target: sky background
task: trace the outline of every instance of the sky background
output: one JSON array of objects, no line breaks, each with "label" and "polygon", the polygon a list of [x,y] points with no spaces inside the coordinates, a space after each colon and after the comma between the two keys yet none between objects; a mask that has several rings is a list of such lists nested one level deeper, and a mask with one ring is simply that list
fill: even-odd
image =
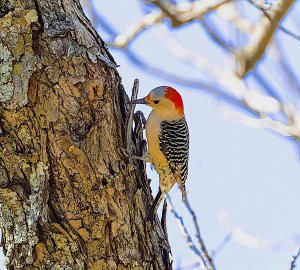
[{"label": "sky background", "polygon": [[[233,239],[215,256],[216,269],[229,270],[285,270],[289,269],[292,258],[300,244],[300,175],[299,152],[292,141],[266,130],[256,130],[224,118],[225,103],[203,92],[177,85],[148,74],[131,63],[121,50],[109,49],[119,65],[119,69],[126,91],[130,94],[134,78],[139,78],[140,82],[139,97],[144,97],[153,88],[160,85],[171,85],[180,92],[184,100],[186,117],[190,131],[190,153],[189,176],[186,184],[190,202],[196,211],[201,228],[202,235],[210,252],[215,249],[229,232],[224,224],[225,220],[254,238],[254,245],[257,240],[261,241],[259,247],[250,247]],[[192,77],[203,76],[188,65],[183,65],[163,46],[155,28],[142,34],[131,47],[151,63],[158,65],[162,62],[166,70],[178,72]],[[100,13],[121,33],[127,30],[131,23],[140,20],[143,16],[139,1],[133,0],[120,1],[116,0],[94,0],[96,11]],[[225,69],[230,66],[228,56],[212,43],[204,42],[207,38],[206,34],[196,23],[175,30],[176,36],[186,45],[206,55],[210,62],[214,63]],[[177,224],[177,220],[168,211],[168,227],[169,239],[172,249],[174,269],[195,263],[197,259],[184,240]],[[299,75],[300,61],[300,43],[285,36],[285,49],[293,52],[293,56],[290,60]],[[180,190],[176,187],[170,193],[177,210],[182,214],[193,236],[194,232],[190,217],[182,206]],[[148,177],[152,179],[154,194],[158,186],[158,175],[148,167]],[[289,18],[285,24],[296,32],[300,32],[300,24]],[[97,27],[98,32],[106,41],[109,37],[103,28]],[[140,104],[137,108],[148,116],[150,109]],[[272,67],[272,62],[259,69],[263,75],[265,70]],[[273,83],[280,88],[284,86],[274,78]],[[0,269],[4,269],[3,256],[1,256]],[[296,16],[295,8],[289,16]]]}]

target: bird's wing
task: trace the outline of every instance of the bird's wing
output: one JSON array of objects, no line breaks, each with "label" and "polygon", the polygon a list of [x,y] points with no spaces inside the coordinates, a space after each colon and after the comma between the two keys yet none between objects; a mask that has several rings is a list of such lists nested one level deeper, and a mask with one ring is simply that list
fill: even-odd
[{"label": "bird's wing", "polygon": [[168,121],[161,121],[161,129],[159,137],[160,149],[166,157],[168,161],[171,171],[175,174],[180,174],[182,183],[184,184],[187,178],[188,170],[189,146],[189,133],[187,124],[184,118],[180,120]]}]

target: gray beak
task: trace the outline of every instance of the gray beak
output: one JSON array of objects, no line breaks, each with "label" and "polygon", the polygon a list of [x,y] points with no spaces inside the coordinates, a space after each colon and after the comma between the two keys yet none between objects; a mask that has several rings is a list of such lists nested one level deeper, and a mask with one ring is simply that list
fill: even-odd
[{"label": "gray beak", "polygon": [[145,98],[141,98],[143,99],[138,99],[131,101],[131,104],[148,104],[145,100]]}]

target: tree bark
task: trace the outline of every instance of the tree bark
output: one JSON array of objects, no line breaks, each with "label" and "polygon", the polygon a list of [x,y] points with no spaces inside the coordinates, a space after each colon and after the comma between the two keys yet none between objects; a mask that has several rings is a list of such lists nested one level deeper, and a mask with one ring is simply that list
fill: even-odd
[{"label": "tree bark", "polygon": [[2,244],[6,258],[7,269],[170,269],[168,258],[169,246],[162,229],[157,221],[153,224],[147,219],[152,198],[143,163],[129,161],[127,143],[136,155],[141,155],[144,147],[140,121],[136,122],[131,142],[126,142],[126,124],[129,109],[127,104],[128,98],[125,93],[113,59],[105,45],[83,13],[78,0],[0,0],[0,223],[2,231]]}]

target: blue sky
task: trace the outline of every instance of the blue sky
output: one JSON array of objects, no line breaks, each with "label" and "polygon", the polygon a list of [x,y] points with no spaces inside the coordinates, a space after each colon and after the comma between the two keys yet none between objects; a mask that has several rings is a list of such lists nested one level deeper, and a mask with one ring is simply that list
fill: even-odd
[{"label": "blue sky", "polygon": [[[222,113],[226,104],[200,91],[182,87],[149,75],[130,63],[121,50],[109,49],[120,66],[119,70],[124,85],[129,95],[134,78],[140,78],[140,97],[144,96],[153,88],[160,85],[171,85],[180,91],[184,100],[186,117],[188,122],[191,135],[189,176],[187,182],[187,188],[190,201],[197,213],[203,236],[210,251],[216,248],[226,235],[227,231],[220,222],[220,214],[226,212],[233,224],[254,237],[270,241],[273,246],[269,249],[250,248],[232,240],[220,252],[215,259],[217,269],[229,270],[264,270],[268,269],[277,270],[288,269],[293,255],[300,243],[300,209],[299,154],[293,143],[289,140],[266,130],[256,130],[225,119]],[[169,72],[179,72],[188,76],[204,76],[188,66],[184,66],[172,56],[157,37],[154,30],[142,34],[135,43],[133,49],[153,64],[158,65],[162,63]],[[138,1],[134,0],[120,1],[115,0],[105,1],[95,1],[97,8],[120,33],[124,32],[132,23],[142,18],[143,14]],[[228,57],[215,44],[206,42],[207,36],[195,22],[193,25],[176,30],[177,37],[185,44],[207,56],[210,61],[225,68],[228,63]],[[169,211],[168,216],[168,228],[174,263],[174,268],[194,263],[197,258],[189,249],[181,234],[176,221]],[[184,217],[191,232],[194,233],[190,217],[182,206],[180,191],[175,187],[170,194],[177,209]],[[299,69],[300,57],[299,43],[286,37],[285,50],[293,50],[292,64]],[[158,175],[148,167],[148,177],[152,179],[154,194],[157,189]],[[300,32],[294,21],[289,19],[288,25],[296,31]],[[151,110],[144,106],[137,107],[147,115]],[[108,38],[99,26],[98,31],[102,37]],[[283,87],[275,78],[273,83],[279,87]]]}]

